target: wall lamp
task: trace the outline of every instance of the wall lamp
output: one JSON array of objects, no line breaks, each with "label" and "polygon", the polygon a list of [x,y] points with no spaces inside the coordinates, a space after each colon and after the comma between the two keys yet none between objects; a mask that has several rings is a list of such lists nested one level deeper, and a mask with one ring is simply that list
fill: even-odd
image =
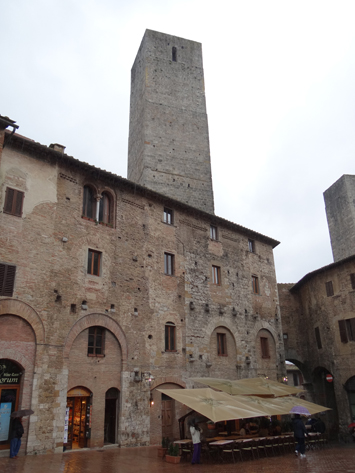
[{"label": "wall lamp", "polygon": [[154,376],[152,376],[150,372],[140,372],[139,368],[134,368],[134,376],[133,380],[136,382],[140,382],[144,381],[150,385],[151,382],[155,379]]}]

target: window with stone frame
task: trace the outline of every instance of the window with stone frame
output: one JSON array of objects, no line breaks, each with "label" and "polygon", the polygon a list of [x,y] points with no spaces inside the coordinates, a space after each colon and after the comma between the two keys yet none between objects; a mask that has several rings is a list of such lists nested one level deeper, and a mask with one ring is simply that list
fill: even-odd
[{"label": "window with stone frame", "polygon": [[221,285],[221,268],[218,266],[212,265],[212,283],[216,285]]},{"label": "window with stone frame", "polygon": [[226,356],[228,355],[227,350],[227,343],[226,334],[224,333],[217,333],[217,352],[218,356]]},{"label": "window with stone frame", "polygon": [[164,207],[164,212],[163,219],[164,223],[168,224],[169,225],[173,225],[173,210],[166,207]]},{"label": "window with stone frame", "polygon": [[350,318],[352,319],[339,320],[338,322],[341,341],[343,343],[348,343],[348,341],[355,341],[355,318]]},{"label": "window with stone frame", "polygon": [[170,275],[170,276],[174,275],[174,255],[169,253],[164,253],[164,271],[166,275]]},{"label": "window with stone frame", "polygon": [[315,327],[315,335],[317,346],[318,349],[322,349],[322,345],[320,333],[319,327]]},{"label": "window with stone frame", "polygon": [[325,283],[326,289],[326,291],[327,297],[330,297],[334,295],[333,282],[331,281],[329,281]]},{"label": "window with stone frame", "polygon": [[21,217],[23,208],[24,192],[8,187],[7,186],[5,196],[5,201],[4,205],[3,212],[12,215]]},{"label": "window with stone frame", "polygon": [[89,186],[84,186],[83,191],[83,201],[82,216],[91,219],[95,220],[96,218],[96,211],[97,201],[96,201],[93,188]]},{"label": "window with stone frame", "polygon": [[165,351],[170,352],[176,351],[176,328],[175,324],[171,322],[167,322],[165,326]]},{"label": "window with stone frame", "polygon": [[267,337],[260,337],[261,353],[262,358],[264,358],[265,359],[270,358],[269,341]]},{"label": "window with stone frame", "polygon": [[12,297],[13,295],[14,286],[16,270],[16,266],[12,265],[4,264],[0,264],[0,296],[3,296]]},{"label": "window with stone frame", "polygon": [[260,294],[259,279],[257,276],[253,275],[252,276],[252,289],[254,294]]},{"label": "window with stone frame", "polygon": [[105,329],[102,327],[97,326],[89,328],[88,341],[88,353],[87,351],[88,356],[104,356]]},{"label": "window with stone frame", "polygon": [[113,224],[113,203],[111,195],[107,192],[103,192],[101,196],[101,198],[99,202],[99,222],[104,224],[111,225]]},{"label": "window with stone frame", "polygon": [[248,248],[249,252],[254,253],[255,253],[255,241],[250,239],[248,241]]},{"label": "window with stone frame", "polygon": [[101,274],[101,265],[102,253],[98,251],[90,249],[88,251],[88,256],[87,273],[91,275],[100,276]]},{"label": "window with stone frame", "polygon": [[210,237],[212,240],[216,240],[218,239],[217,228],[215,225],[210,225]]}]

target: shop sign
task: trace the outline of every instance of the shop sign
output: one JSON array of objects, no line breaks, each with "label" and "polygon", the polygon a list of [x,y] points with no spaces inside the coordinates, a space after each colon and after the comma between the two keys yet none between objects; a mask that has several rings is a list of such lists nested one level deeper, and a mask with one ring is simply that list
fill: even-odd
[{"label": "shop sign", "polygon": [[330,383],[333,382],[333,376],[331,374],[327,374],[326,377],[326,381]]},{"label": "shop sign", "polygon": [[21,371],[19,366],[9,360],[3,360],[5,359],[1,360],[0,361],[0,385],[2,385],[19,384],[20,382]]}]

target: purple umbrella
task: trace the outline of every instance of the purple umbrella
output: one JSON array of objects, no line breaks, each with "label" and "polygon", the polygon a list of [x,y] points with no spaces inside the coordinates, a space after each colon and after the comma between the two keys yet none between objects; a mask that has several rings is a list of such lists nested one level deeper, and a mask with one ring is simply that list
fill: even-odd
[{"label": "purple umbrella", "polygon": [[298,414],[302,415],[309,416],[311,415],[309,411],[306,407],[302,406],[294,406],[290,411],[291,414]]}]

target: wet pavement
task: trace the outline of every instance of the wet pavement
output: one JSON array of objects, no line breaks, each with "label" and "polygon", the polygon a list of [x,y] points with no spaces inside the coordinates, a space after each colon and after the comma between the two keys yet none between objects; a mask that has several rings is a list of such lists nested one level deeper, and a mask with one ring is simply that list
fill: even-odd
[{"label": "wet pavement", "polygon": [[157,457],[157,447],[117,448],[110,448],[98,450],[75,451],[62,454],[56,454],[21,456],[17,459],[0,458],[0,473],[137,473],[160,473],[165,472],[182,473],[198,472],[202,473],[243,471],[245,473],[355,473],[355,443],[344,446],[331,446],[322,450],[307,452],[306,458],[301,459],[290,453],[285,455],[258,459],[258,460],[233,463],[192,465],[186,461],[177,465],[173,465]]}]

